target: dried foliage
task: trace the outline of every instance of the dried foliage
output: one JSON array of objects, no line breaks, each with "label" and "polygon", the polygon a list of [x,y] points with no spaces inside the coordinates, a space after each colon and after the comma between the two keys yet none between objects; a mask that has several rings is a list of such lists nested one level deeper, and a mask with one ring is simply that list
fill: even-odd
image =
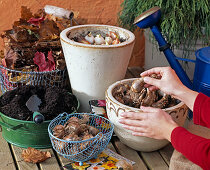
[{"label": "dried foliage", "polygon": [[25,162],[29,162],[36,163],[42,162],[51,157],[51,153],[49,151],[45,152],[29,147],[30,148],[28,148],[25,150],[23,150],[21,155]]},{"label": "dried foliage", "polygon": [[[27,67],[28,68],[34,71],[50,71],[56,69],[60,70],[64,68],[63,64],[65,63],[63,54],[59,38],[59,35],[62,30],[70,26],[70,20],[56,17],[51,15],[46,14],[42,9],[39,10],[33,15],[29,8],[22,6],[21,9],[21,18],[13,23],[13,27],[11,30],[7,30],[0,36],[3,38],[5,45],[4,53],[4,57],[1,62],[5,67],[12,69],[21,70]],[[45,62],[37,64],[34,60],[36,54],[40,54],[45,57],[41,62]],[[41,65],[45,65],[44,69]],[[62,64],[57,63],[63,63]]]}]

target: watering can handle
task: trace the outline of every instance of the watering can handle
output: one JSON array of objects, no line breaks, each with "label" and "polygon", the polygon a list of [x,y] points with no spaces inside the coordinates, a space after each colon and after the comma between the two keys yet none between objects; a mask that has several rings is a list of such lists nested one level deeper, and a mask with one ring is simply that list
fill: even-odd
[{"label": "watering can handle", "polygon": [[170,47],[171,46],[166,44],[168,44],[164,38],[161,34],[157,26],[155,25],[153,26],[150,27],[150,28],[153,33],[154,36],[158,42],[159,46],[163,48],[164,47],[163,53],[164,53],[168,61],[171,66],[175,71],[178,76],[184,85],[191,89],[193,89],[193,86],[191,81],[187,75],[184,71],[173,52],[171,51]]},{"label": "watering can handle", "polygon": [[175,57],[175,59],[183,61],[191,62],[196,63],[196,60],[193,60],[179,57]]}]

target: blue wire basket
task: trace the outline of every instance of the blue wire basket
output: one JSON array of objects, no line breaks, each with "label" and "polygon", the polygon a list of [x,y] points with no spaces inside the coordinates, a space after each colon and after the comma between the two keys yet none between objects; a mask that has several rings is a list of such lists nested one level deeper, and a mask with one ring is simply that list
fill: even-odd
[{"label": "blue wire basket", "polygon": [[[75,162],[79,162],[80,166],[84,164],[82,163],[93,158],[96,158],[98,154],[99,154],[105,149],[109,142],[112,136],[114,128],[114,125],[107,119],[101,116],[95,115],[96,114],[82,113],[77,113],[71,114],[63,113],[59,115],[56,118],[51,121],[48,127],[49,136],[53,147],[56,152],[65,158],[66,158]],[[56,125],[63,125],[72,117],[76,117],[80,119],[82,119],[85,114],[89,114],[89,121],[86,123],[98,129],[99,133],[94,137],[86,140],[78,141],[68,141],[61,139],[58,138],[53,135],[53,130]]]},{"label": "blue wire basket", "polygon": [[10,69],[7,68],[1,65],[0,66],[0,84],[1,92],[4,93],[7,91],[12,90],[17,87],[20,87],[26,85],[41,85],[46,87],[50,87],[54,86],[59,87],[67,87],[69,82],[68,80],[68,76],[67,69],[61,70],[56,70],[44,72],[34,72],[36,71],[30,72],[26,72]]}]

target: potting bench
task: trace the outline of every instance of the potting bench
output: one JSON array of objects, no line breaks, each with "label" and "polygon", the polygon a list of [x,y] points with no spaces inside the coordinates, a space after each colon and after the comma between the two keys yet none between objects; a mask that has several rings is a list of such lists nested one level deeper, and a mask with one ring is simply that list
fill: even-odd
[{"label": "potting bench", "polygon": [[[60,156],[52,149],[40,149],[43,151],[49,151],[52,155],[52,157],[41,163],[36,164],[28,163],[24,162],[21,156],[22,150],[25,148],[20,148],[13,145],[7,143],[3,138],[0,131],[0,170],[16,170],[14,169],[21,170],[59,170],[64,168],[62,167],[70,162],[70,161]],[[145,170],[149,169],[156,170],[165,170],[169,169],[169,165],[170,159],[172,155],[173,150],[174,150],[171,144],[169,144],[165,147],[157,151],[147,153],[145,152],[138,152],[128,147],[119,141],[119,139],[115,136],[113,136],[111,141],[108,146],[108,148],[132,161],[136,162],[134,166],[134,170]],[[138,67],[128,68],[125,78],[138,77],[140,72],[142,72],[142,69]]]}]

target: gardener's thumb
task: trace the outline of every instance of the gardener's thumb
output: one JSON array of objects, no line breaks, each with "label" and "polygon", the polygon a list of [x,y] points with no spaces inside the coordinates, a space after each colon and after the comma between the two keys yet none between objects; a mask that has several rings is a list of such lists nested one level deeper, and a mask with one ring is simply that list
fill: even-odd
[{"label": "gardener's thumb", "polygon": [[144,77],[144,82],[147,84],[149,84],[157,87],[160,88],[160,80],[149,77]]}]

